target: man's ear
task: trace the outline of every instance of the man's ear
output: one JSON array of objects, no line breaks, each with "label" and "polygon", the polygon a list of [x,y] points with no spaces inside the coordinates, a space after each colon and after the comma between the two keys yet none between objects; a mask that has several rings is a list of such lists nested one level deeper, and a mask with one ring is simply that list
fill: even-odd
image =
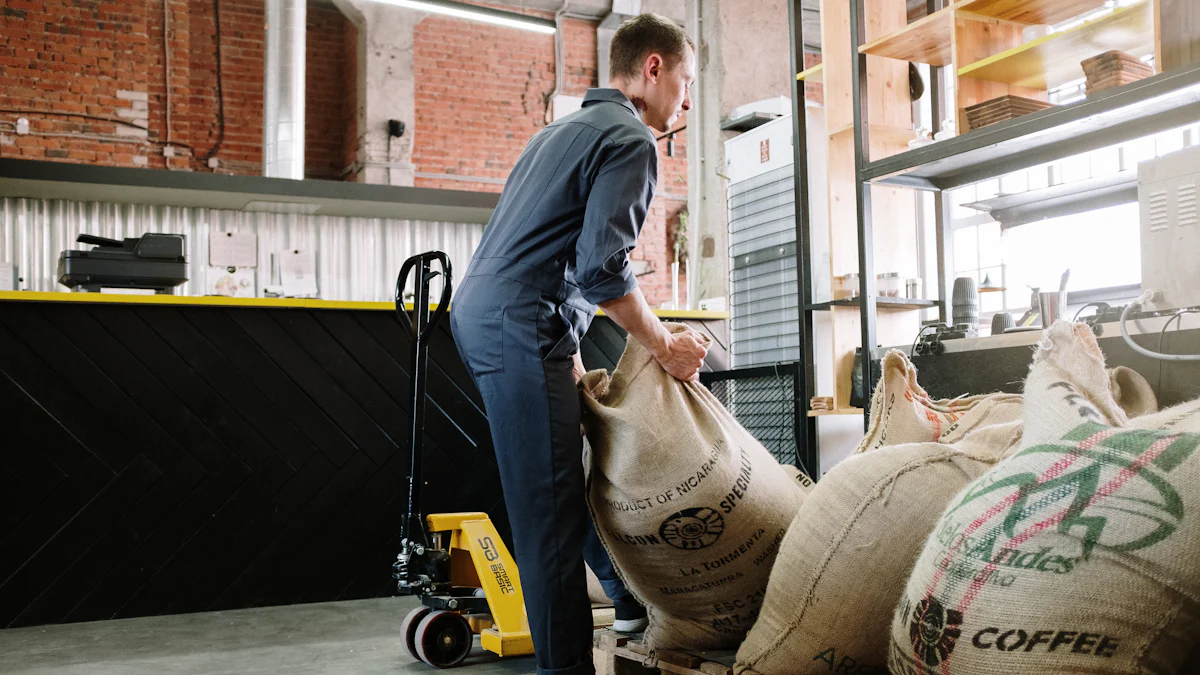
[{"label": "man's ear", "polygon": [[646,60],[643,73],[646,80],[656,84],[664,69],[664,61],[660,54],[651,54]]}]

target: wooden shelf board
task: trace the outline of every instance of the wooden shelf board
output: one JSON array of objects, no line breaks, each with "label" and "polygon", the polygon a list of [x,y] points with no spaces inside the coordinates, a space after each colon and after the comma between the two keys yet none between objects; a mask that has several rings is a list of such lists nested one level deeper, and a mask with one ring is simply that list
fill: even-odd
[{"label": "wooden shelf board", "polygon": [[797,80],[814,83],[823,83],[824,79],[824,64],[822,63],[803,71],[797,74]]},{"label": "wooden shelf board", "polygon": [[[878,297],[876,301],[877,309],[882,310],[892,310],[899,311],[935,308],[939,305],[936,301],[919,299]],[[837,300],[806,306],[805,309],[811,311],[824,311],[834,307],[857,307],[861,304],[857,298],[848,300]]]},{"label": "wooden shelf board", "polygon": [[969,0],[959,6],[962,11],[998,19],[1031,25],[1050,24],[1057,24],[1103,6],[1106,0]]},{"label": "wooden shelf board", "polygon": [[849,415],[854,415],[861,416],[865,414],[864,410],[860,408],[844,408],[842,409],[816,411],[817,410],[809,410],[806,416],[814,418],[826,416]]},{"label": "wooden shelf board", "polygon": [[954,16],[957,6],[952,5],[909,24],[898,31],[861,46],[859,51],[864,54],[938,66],[945,66],[951,64],[953,57],[953,48]]},{"label": "wooden shelf board", "polygon": [[1037,89],[1050,89],[1085,77],[1080,63],[1085,59],[1116,49],[1140,57],[1154,51],[1154,21],[1152,0],[1147,0],[1137,5],[1119,9],[1113,13],[1062,32],[1045,36],[1004,52],[960,68],[958,72],[959,77],[967,77]]}]

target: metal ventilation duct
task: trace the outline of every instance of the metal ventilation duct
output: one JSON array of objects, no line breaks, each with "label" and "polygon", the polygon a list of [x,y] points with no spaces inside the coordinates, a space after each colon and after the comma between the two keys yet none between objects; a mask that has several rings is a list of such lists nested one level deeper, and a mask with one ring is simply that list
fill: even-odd
[{"label": "metal ventilation duct", "polygon": [[305,103],[305,70],[306,0],[265,0],[266,36],[264,113],[263,174],[268,177],[304,179]]}]

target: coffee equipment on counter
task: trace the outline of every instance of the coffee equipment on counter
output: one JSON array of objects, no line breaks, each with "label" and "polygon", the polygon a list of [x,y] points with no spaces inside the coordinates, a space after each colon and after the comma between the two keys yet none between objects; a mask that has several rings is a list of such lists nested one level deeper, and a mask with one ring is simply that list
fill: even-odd
[{"label": "coffee equipment on counter", "polygon": [[126,238],[122,241],[86,234],[78,235],[76,242],[96,246],[89,251],[63,250],[60,256],[57,269],[58,282],[74,290],[96,292],[104,288],[153,290],[157,294],[171,294],[174,288],[188,281],[184,236],[176,234],[148,233],[136,238]]},{"label": "coffee equipment on counter", "polygon": [[991,335],[995,336],[1004,334],[1007,329],[1014,327],[1015,324],[1013,316],[1007,312],[999,312],[993,315],[991,325]]},{"label": "coffee equipment on counter", "polygon": [[913,351],[913,356],[920,356],[939,355],[945,352],[944,342],[948,340],[972,338],[978,337],[978,331],[976,327],[968,324],[957,324],[953,326],[948,326],[944,324],[935,324],[932,332],[925,331],[918,339]]},{"label": "coffee equipment on counter", "polygon": [[965,324],[973,329],[977,328],[979,321],[979,297],[977,283],[973,277],[959,277],[954,282],[952,298],[952,317],[955,325]]}]

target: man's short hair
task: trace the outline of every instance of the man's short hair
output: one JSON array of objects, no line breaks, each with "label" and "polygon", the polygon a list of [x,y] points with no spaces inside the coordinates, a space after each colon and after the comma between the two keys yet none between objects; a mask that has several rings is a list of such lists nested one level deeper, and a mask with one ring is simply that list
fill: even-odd
[{"label": "man's short hair", "polygon": [[637,78],[646,59],[650,54],[659,53],[671,68],[685,57],[689,49],[694,50],[694,44],[681,27],[666,17],[653,13],[645,13],[630,19],[620,26],[613,37],[610,48],[610,78]]}]

